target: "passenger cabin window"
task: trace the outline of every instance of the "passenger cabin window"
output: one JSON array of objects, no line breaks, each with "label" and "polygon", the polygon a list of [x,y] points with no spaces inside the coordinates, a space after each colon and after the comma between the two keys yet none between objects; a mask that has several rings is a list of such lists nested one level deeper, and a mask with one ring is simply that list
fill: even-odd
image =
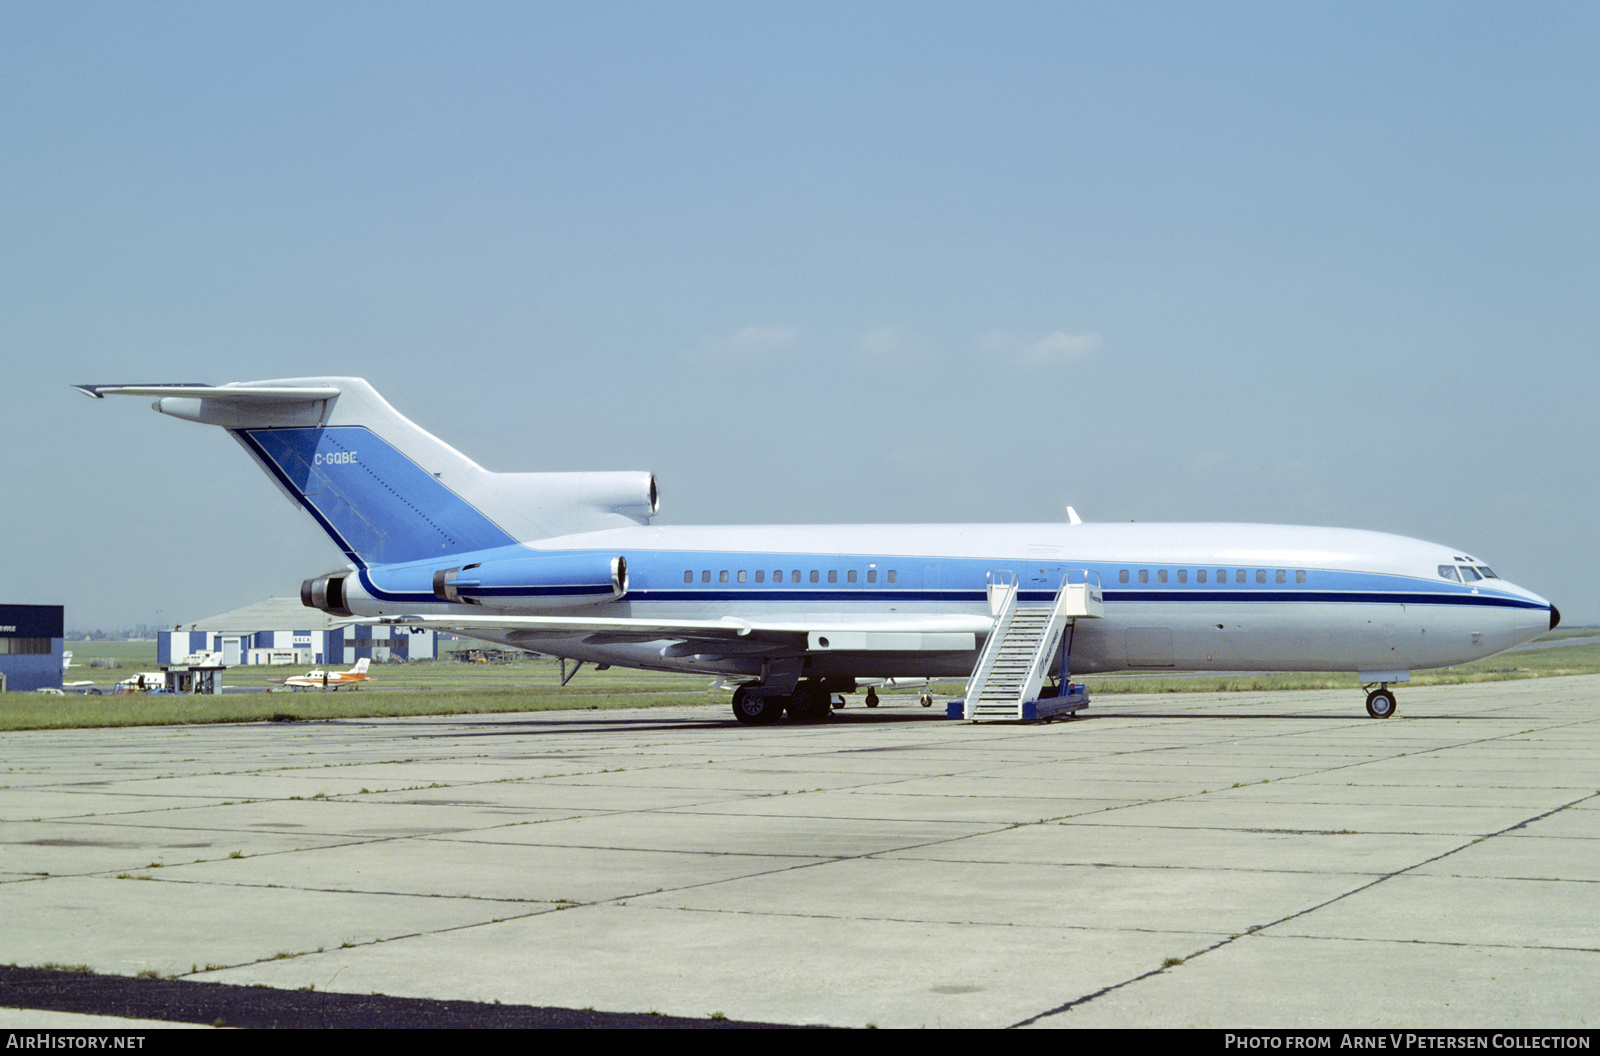
[{"label": "passenger cabin window", "polygon": [[1279,569],[1275,573],[1275,582],[1279,584],[1285,584],[1287,581],[1287,575],[1286,570]]},{"label": "passenger cabin window", "polygon": [[793,570],[791,574],[791,582],[796,584],[801,582],[801,570]]},{"label": "passenger cabin window", "polygon": [[693,583],[693,574],[692,570],[686,570],[684,573],[684,583]]},{"label": "passenger cabin window", "polygon": [[1138,575],[1138,581],[1142,584],[1147,584],[1149,581],[1149,572],[1145,569],[1140,569]]},{"label": "passenger cabin window", "polygon": [[887,582],[892,584],[897,582],[897,570],[888,570],[887,577]]},{"label": "passenger cabin window", "polygon": [[852,584],[856,583],[858,578],[858,574],[856,570],[852,569],[847,572],[847,581]]},{"label": "passenger cabin window", "polygon": [[1177,572],[1177,582],[1180,584],[1186,584],[1188,581],[1188,570],[1184,569],[1179,569]]},{"label": "passenger cabin window", "polygon": [[727,583],[729,580],[729,573],[726,569],[719,572],[719,583]]},{"label": "passenger cabin window", "polygon": [[755,583],[763,583],[765,576],[765,570],[755,570]]},{"label": "passenger cabin window", "polygon": [[811,583],[815,583],[819,582],[819,571],[814,569],[810,571],[809,579]]},{"label": "passenger cabin window", "polygon": [[1267,580],[1266,570],[1262,569],[1257,569],[1255,573],[1255,580],[1257,584],[1265,584]]},{"label": "passenger cabin window", "polygon": [[1124,569],[1119,571],[1119,583],[1125,584],[1129,582],[1129,570]]},{"label": "passenger cabin window", "polygon": [[1240,569],[1236,571],[1236,578],[1235,580],[1237,584],[1245,584],[1247,575],[1246,570]]},{"label": "passenger cabin window", "polygon": [[737,581],[744,584],[747,580],[747,572],[744,570],[739,570],[737,574]]},{"label": "passenger cabin window", "polygon": [[1296,584],[1305,584],[1307,579],[1307,574],[1305,570],[1296,570]]},{"label": "passenger cabin window", "polygon": [[701,583],[710,583],[710,570],[702,570]]},{"label": "passenger cabin window", "polygon": [[1208,573],[1206,569],[1200,569],[1196,571],[1196,582],[1199,584],[1206,584],[1208,581]]},{"label": "passenger cabin window", "polygon": [[867,571],[867,583],[876,583],[877,579],[877,572],[874,568]]}]

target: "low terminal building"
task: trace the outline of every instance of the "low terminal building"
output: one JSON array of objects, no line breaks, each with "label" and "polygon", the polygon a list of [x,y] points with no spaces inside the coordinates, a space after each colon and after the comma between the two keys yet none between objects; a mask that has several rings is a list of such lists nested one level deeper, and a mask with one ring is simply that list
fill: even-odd
[{"label": "low terminal building", "polygon": [[0,605],[0,692],[31,692],[41,689],[61,690],[63,681],[64,621],[64,606],[40,605]]},{"label": "low terminal building", "polygon": [[335,625],[338,618],[304,606],[297,598],[271,598],[233,611],[158,632],[158,664],[171,664],[195,653],[220,652],[227,667],[264,664],[289,665],[346,665],[363,658],[377,663],[437,658],[437,635],[431,630],[398,626]]}]

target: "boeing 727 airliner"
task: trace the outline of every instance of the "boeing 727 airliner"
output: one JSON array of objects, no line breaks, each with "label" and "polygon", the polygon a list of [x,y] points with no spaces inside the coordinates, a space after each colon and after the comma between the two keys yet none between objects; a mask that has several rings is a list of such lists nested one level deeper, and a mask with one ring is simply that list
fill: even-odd
[{"label": "boeing 727 airliner", "polygon": [[[496,473],[487,471],[400,414],[362,378],[321,377],[226,384],[81,385],[86,395],[146,395],[163,414],[225,428],[346,555],[348,566],[303,583],[305,605],[354,620],[425,625],[579,662],[710,674],[736,685],[732,709],[742,723],[826,718],[833,696],[883,678],[969,678],[969,699],[1004,665],[1005,646],[1015,638],[1033,661],[1020,697],[1049,695],[1040,680],[1069,665],[1074,674],[1144,669],[1356,672],[1368,687],[1367,712],[1382,719],[1396,710],[1391,683],[1409,680],[1410,670],[1453,665],[1499,653],[1555,628],[1560,614],[1550,602],[1497,576],[1486,563],[1459,550],[1388,534],[1343,529],[1235,524],[1036,524],[673,527],[650,525],[659,503],[651,473]],[[1028,606],[1040,609],[1039,629],[1026,631]]]}]

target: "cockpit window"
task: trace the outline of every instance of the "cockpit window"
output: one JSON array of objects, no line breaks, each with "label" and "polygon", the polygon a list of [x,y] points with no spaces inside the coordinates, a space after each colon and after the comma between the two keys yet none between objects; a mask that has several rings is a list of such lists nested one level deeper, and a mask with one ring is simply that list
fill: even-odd
[{"label": "cockpit window", "polygon": [[1457,582],[1461,581],[1460,576],[1456,569],[1456,565],[1442,564],[1438,566],[1438,574],[1444,579]]},{"label": "cockpit window", "polygon": [[1496,579],[1500,578],[1489,566],[1475,566],[1477,571],[1485,578],[1490,579]]},{"label": "cockpit window", "polygon": [[1460,571],[1463,581],[1469,583],[1478,581],[1483,578],[1472,566],[1462,565]]}]

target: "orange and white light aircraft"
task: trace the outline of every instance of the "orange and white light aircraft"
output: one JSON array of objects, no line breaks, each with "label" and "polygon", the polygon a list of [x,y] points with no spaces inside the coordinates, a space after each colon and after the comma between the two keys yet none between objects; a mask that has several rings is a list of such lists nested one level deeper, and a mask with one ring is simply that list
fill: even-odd
[{"label": "orange and white light aircraft", "polygon": [[370,676],[366,673],[370,662],[366,657],[358,660],[351,669],[341,672],[332,672],[321,670],[313,670],[302,676],[293,676],[283,679],[269,679],[269,681],[278,682],[294,690],[322,690],[335,691],[342,688],[355,687],[363,682],[371,680]]}]

